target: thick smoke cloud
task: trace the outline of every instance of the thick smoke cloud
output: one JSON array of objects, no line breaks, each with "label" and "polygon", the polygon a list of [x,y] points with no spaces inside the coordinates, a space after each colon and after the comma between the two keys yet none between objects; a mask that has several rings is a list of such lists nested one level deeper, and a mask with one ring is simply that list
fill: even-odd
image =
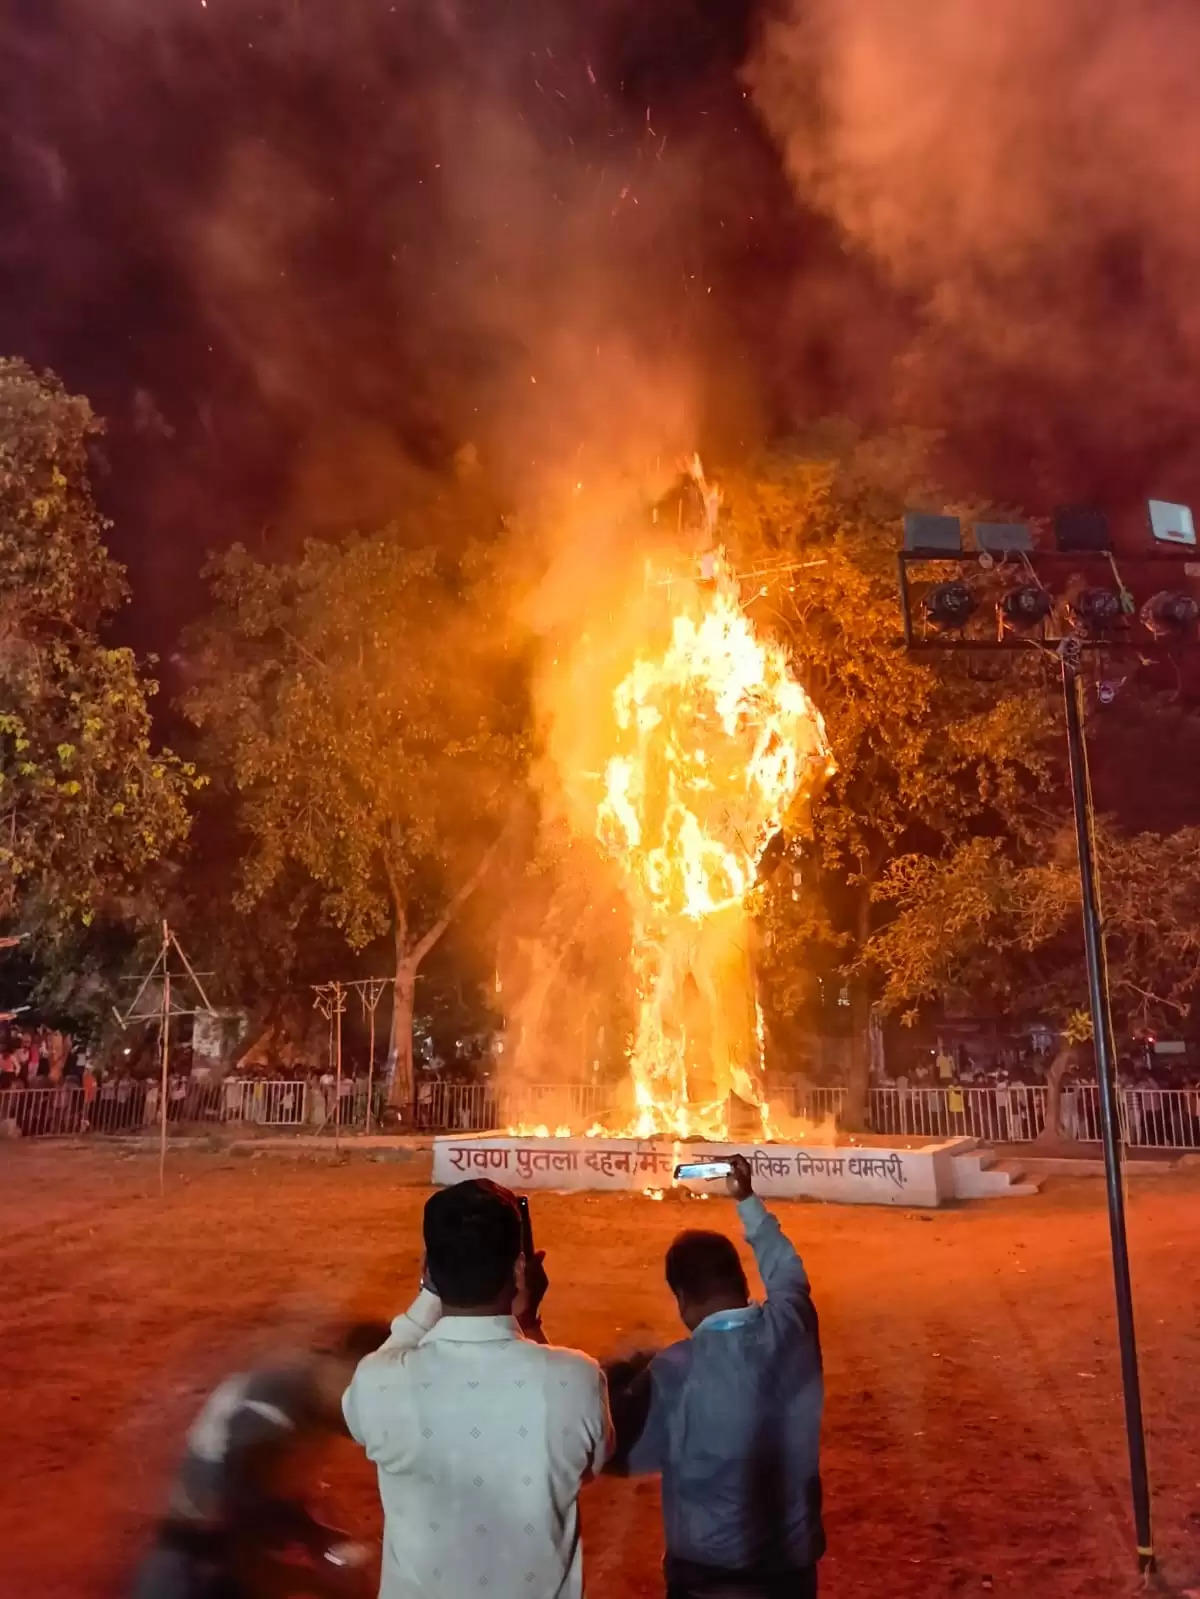
[{"label": "thick smoke cloud", "polygon": [[763,20],[756,0],[606,0],[594,6],[446,0],[47,0],[9,6],[0,22],[0,348],[56,365],[109,416],[112,475],[103,490],[144,611],[166,644],[203,548],[232,538],[381,522],[400,500],[435,491],[466,442],[513,494],[615,455],[632,474],[678,439],[735,454],[822,411],[941,424],[962,487],[1037,504],[1076,495],[1130,503],[1147,488],[1188,495],[1196,421],[1196,99],[1190,79],[1200,22],[1183,0],[1119,1],[1098,18],[1084,2],[932,0],[914,10],[879,0],[797,0]]},{"label": "thick smoke cloud", "polygon": [[[1200,36],[1200,14],[1184,0],[1124,0],[1098,9],[1086,0],[929,1],[914,7],[885,0],[793,0],[785,15],[766,24],[745,73],[756,104],[779,144],[799,196],[837,221],[851,251],[864,252],[914,305],[913,344],[896,374],[906,406],[941,416],[970,445],[991,423],[1011,457],[1014,483],[1059,492],[1077,487],[1117,497],[1154,484],[1176,489],[1195,479],[1191,436],[1200,417],[1196,380],[1200,357],[1200,164],[1200,103],[1194,80]],[[1028,475],[1019,462],[1023,451],[1037,467]]]},{"label": "thick smoke cloud", "polygon": [[546,472],[574,481],[595,461],[628,471],[707,437],[754,438],[761,415],[755,354],[791,269],[778,253],[781,215],[796,221],[774,158],[735,75],[749,37],[745,16],[679,0],[650,8],[619,0],[588,8],[463,0],[49,0],[0,21],[0,116],[11,139],[2,178],[13,200],[0,236],[0,339],[4,347],[57,366],[109,416],[117,539],[147,602],[171,606],[172,579],[194,568],[199,549],[239,535],[378,524],[406,497],[433,492],[467,442],[514,499],[542,489]]}]

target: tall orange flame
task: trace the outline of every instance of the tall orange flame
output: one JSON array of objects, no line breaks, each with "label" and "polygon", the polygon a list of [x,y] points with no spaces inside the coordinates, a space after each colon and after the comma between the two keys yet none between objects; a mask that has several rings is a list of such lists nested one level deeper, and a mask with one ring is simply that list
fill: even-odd
[{"label": "tall orange flame", "polygon": [[[796,803],[812,795],[833,768],[823,719],[792,672],[787,653],[777,642],[760,636],[742,609],[737,580],[715,543],[689,571],[659,570],[647,577],[669,585],[671,620],[665,647],[641,650],[613,694],[615,746],[605,766],[595,828],[602,847],[618,868],[631,913],[638,1011],[630,1059],[635,1105],[634,1136],[724,1136],[730,1092],[766,1113],[762,1080],[762,1023],[755,996],[748,903],[763,849]],[[692,468],[705,505],[711,539],[720,497],[706,484],[697,459]]]}]

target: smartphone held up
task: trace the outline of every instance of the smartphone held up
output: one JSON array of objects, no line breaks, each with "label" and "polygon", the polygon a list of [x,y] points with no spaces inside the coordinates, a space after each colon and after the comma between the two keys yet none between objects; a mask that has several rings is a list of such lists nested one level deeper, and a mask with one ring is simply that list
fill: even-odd
[{"label": "smartphone held up", "polygon": [[731,1160],[726,1159],[701,1162],[688,1162],[677,1164],[674,1170],[675,1180],[692,1180],[711,1181],[729,1177],[733,1169]]}]

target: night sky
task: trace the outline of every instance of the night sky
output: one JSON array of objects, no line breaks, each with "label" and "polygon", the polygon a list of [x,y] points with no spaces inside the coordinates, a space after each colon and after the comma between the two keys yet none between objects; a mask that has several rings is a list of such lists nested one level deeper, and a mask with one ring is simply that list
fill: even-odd
[{"label": "night sky", "polygon": [[1081,0],[1048,9],[1032,0],[936,0],[912,10],[873,0],[796,0],[765,13],[747,0],[514,0],[6,0],[0,13],[0,349],[55,368],[109,420],[98,490],[135,586],[134,635],[162,650],[196,606],[201,553],[238,537],[278,550],[303,532],[380,524],[402,496],[437,483],[469,440],[516,498],[541,463],[604,443],[610,418],[683,389],[697,442],[721,462],[832,410],[872,425],[911,420],[946,430],[950,484],[1042,512],[1058,500],[1101,499],[1132,524],[1142,494],[1200,498],[1191,437],[1200,415],[1200,227],[1200,100],[1187,81],[1200,23],[1181,3],[1114,4],[1102,34]]}]

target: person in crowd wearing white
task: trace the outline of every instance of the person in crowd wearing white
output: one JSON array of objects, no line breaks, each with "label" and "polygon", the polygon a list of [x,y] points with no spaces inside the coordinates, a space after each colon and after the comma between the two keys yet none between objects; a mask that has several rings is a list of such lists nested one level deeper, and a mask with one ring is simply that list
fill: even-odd
[{"label": "person in crowd wearing white", "polygon": [[425,1267],[421,1291],[409,1310],[397,1318],[385,1346],[360,1364],[342,1403],[348,1429],[377,1467],[385,1523],[381,1599],[460,1599],[483,1592],[500,1599],[580,1599],[584,1590],[577,1499],[582,1484],[605,1464],[612,1442],[606,1385],[598,1364],[580,1353],[550,1346],[543,1340],[538,1313],[546,1282],[540,1255],[527,1262],[523,1252],[519,1204],[510,1191],[483,1179],[466,1181],[433,1194],[424,1212]]}]

